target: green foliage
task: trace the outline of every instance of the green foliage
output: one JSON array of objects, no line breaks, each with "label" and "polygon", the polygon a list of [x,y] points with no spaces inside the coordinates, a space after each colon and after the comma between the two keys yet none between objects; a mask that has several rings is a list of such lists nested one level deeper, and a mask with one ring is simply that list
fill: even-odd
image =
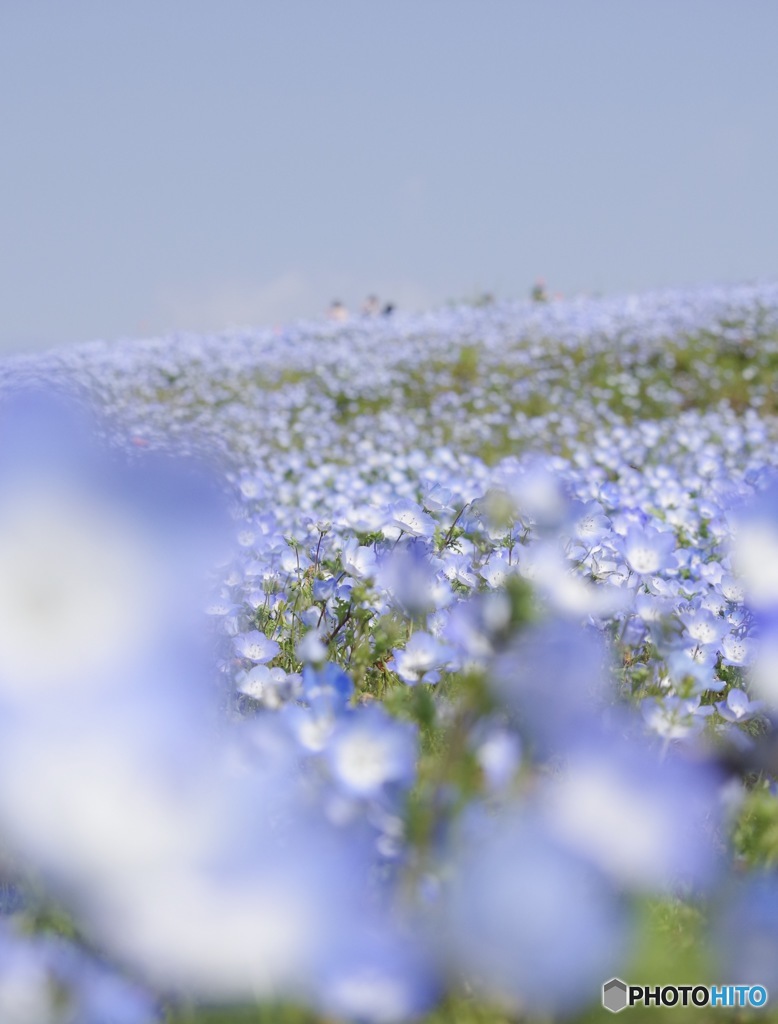
[{"label": "green foliage", "polygon": [[479,348],[474,345],[465,345],[460,350],[457,358],[452,367],[451,374],[454,381],[463,389],[477,380],[479,367]]},{"label": "green foliage", "polygon": [[317,1018],[306,1010],[285,1004],[280,1005],[264,1004],[256,1007],[231,1007],[227,1008],[211,1007],[170,1009],[164,1024],[315,1024]]},{"label": "green foliage", "polygon": [[778,803],[770,792],[766,782],[760,782],[746,797],[733,833],[733,845],[738,856],[751,867],[774,867],[778,862]]}]

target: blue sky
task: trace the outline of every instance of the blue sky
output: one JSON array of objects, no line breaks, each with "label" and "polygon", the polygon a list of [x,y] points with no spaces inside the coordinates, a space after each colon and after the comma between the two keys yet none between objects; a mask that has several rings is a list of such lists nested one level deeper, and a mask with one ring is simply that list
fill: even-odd
[{"label": "blue sky", "polygon": [[524,296],[540,274],[555,293],[610,292],[778,276],[777,4],[771,0],[535,0],[89,0],[0,0],[0,347],[7,349],[82,339],[130,336],[180,329],[210,330],[237,323],[276,323],[320,313],[335,296],[356,307],[370,291],[409,309],[488,291],[504,297]]}]

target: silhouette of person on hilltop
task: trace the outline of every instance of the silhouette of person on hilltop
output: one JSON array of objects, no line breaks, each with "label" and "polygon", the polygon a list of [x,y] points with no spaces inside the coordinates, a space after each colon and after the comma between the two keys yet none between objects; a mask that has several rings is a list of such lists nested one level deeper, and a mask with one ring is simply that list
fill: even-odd
[{"label": "silhouette of person on hilltop", "polygon": [[533,285],[530,292],[530,297],[533,302],[543,303],[548,302],[549,298],[546,283],[543,278],[538,278]]},{"label": "silhouette of person on hilltop", "polygon": [[341,301],[336,299],[332,301],[327,313],[328,319],[337,322],[346,322],[349,318],[349,314],[347,308]]}]

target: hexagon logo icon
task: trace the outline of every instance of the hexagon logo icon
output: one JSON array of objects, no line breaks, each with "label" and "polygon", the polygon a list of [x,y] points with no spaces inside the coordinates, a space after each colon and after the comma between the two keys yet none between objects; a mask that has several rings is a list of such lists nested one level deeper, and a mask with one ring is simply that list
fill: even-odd
[{"label": "hexagon logo icon", "polygon": [[627,1007],[627,985],[620,979],[614,978],[604,984],[602,991],[602,1005],[611,1012],[616,1013]]}]

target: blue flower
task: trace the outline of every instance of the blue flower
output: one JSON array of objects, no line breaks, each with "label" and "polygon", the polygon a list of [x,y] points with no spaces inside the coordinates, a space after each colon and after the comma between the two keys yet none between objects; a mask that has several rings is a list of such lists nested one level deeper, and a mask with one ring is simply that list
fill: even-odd
[{"label": "blue flower", "polygon": [[257,630],[240,635],[234,639],[234,647],[238,655],[257,664],[264,664],[277,656],[280,650],[280,645],[276,642]]},{"label": "blue flower", "polygon": [[550,829],[558,838],[622,884],[652,892],[710,885],[721,865],[715,828],[722,815],[718,791],[723,781],[709,765],[686,760],[668,750],[663,757],[636,736],[626,740],[606,736],[582,738],[577,748],[569,752],[563,773],[545,785],[539,800]]},{"label": "blue flower", "polygon": [[579,628],[562,619],[533,625],[518,634],[494,661],[491,671],[492,684],[497,695],[514,714],[518,725],[529,742],[545,754],[562,750],[580,733],[586,731],[613,699],[608,659],[604,643],[596,631]]},{"label": "blue flower", "polygon": [[623,555],[627,564],[632,571],[643,576],[652,575],[668,568],[674,564],[673,553],[677,544],[673,532],[663,532],[651,527],[642,528],[630,527],[623,541]]},{"label": "blue flower", "polygon": [[355,931],[344,946],[335,948],[316,983],[315,1002],[328,1017],[363,1022],[367,1024],[394,1024],[415,1019],[432,1008],[440,993],[441,985],[423,932],[397,927],[391,920],[380,920]]},{"label": "blue flower", "polygon": [[454,971],[487,999],[537,1013],[551,1014],[569,1012],[592,1001],[592,978],[608,978],[619,972],[629,957],[629,920],[616,894],[599,873],[550,837],[540,822],[518,809],[510,808],[495,818],[482,814],[469,822],[467,832],[455,850],[444,892],[444,915],[440,934]]},{"label": "blue flower", "polygon": [[347,792],[360,797],[372,797],[377,795],[387,786],[396,785],[407,787],[414,781],[417,752],[416,728],[409,723],[400,722],[390,716],[378,705],[357,708],[339,722],[328,744],[326,754],[328,763],[334,778]]},{"label": "blue flower", "polygon": [[409,639],[404,649],[395,649],[393,653],[394,668],[398,676],[408,685],[413,686],[420,682],[435,683],[439,680],[440,671],[451,661],[452,651],[433,636],[423,631],[417,631]]},{"label": "blue flower", "polygon": [[723,637],[721,644],[722,664],[740,667],[750,666],[753,662],[756,655],[756,644],[754,639],[730,633]]},{"label": "blue flower", "polygon": [[354,692],[354,684],[348,674],[336,664],[329,662],[319,667],[306,666],[303,671],[302,678],[302,695],[307,702],[314,706],[327,706],[338,712],[344,709],[349,702]]},{"label": "blue flower", "polygon": [[388,511],[388,523],[397,530],[412,537],[432,537],[435,530],[435,520],[417,503],[407,499],[403,499],[392,504]]},{"label": "blue flower", "polygon": [[360,545],[354,537],[344,548],[341,555],[341,562],[345,570],[356,578],[372,577],[375,571],[376,561],[376,555],[372,548]]},{"label": "blue flower", "polygon": [[717,702],[716,707],[721,717],[730,722],[736,723],[749,721],[764,710],[764,701],[760,700],[751,701],[745,691],[736,687],[732,687],[727,694],[725,701]]}]

